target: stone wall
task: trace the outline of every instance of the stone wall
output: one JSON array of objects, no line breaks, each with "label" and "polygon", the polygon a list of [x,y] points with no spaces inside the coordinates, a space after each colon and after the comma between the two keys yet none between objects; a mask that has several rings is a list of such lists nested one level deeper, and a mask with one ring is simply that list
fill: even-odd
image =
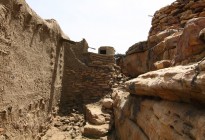
[{"label": "stone wall", "polygon": [[[84,105],[90,103],[98,101],[104,96],[112,92],[111,88],[117,77],[120,73],[119,69],[115,64],[114,56],[110,56],[91,53],[87,52],[82,52],[81,50],[77,51],[82,53],[81,58],[78,58],[72,51],[76,46],[72,45],[68,47],[63,48],[65,49],[65,63],[64,70],[63,85],[63,89],[61,99],[61,106],[62,112],[69,112],[73,109],[78,109],[76,110],[82,111]],[[72,59],[71,60],[70,56],[73,55]],[[80,44],[83,48],[83,43]]]}]

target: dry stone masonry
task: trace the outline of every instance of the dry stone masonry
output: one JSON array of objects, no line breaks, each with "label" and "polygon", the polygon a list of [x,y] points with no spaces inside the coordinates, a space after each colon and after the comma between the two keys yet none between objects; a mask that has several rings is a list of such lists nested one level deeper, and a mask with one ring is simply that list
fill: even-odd
[{"label": "dry stone masonry", "polygon": [[[76,45],[71,45],[71,48],[68,47],[63,49],[65,49],[65,60],[64,69],[63,86],[61,100],[61,109],[66,112],[73,109],[73,108],[77,108],[82,110],[84,104],[91,103],[99,100],[106,95],[112,92],[111,88],[114,83],[116,83],[121,74],[120,71],[119,67],[115,65],[114,55],[105,55],[97,54],[86,52],[82,52],[82,47],[88,48],[88,46],[87,45],[83,46],[83,44],[88,44],[82,41],[81,48],[76,48]],[[72,60],[70,57],[72,54],[74,49],[74,51],[77,55],[74,54]],[[79,57],[80,58],[76,58],[74,57]]]}]

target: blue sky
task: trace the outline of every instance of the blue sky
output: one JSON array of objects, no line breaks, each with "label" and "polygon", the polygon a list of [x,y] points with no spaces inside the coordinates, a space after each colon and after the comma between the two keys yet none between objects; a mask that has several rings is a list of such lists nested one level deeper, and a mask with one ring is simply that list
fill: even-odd
[{"label": "blue sky", "polygon": [[124,53],[132,45],[137,42],[141,41],[146,40],[149,30],[151,26],[151,18],[147,15],[153,15],[155,11],[166,5],[171,4],[174,0],[135,0],[26,0],[27,2],[34,11],[44,19],[50,19],[52,18],[57,20],[65,34],[69,36],[71,40],[78,41],[82,40],[82,37],[86,39],[90,47],[97,48],[101,46],[113,46],[117,53]]}]

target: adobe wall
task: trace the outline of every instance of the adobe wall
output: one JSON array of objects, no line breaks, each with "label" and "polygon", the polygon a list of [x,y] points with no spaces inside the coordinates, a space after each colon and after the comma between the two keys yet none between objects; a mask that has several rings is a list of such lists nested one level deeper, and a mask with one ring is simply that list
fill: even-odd
[{"label": "adobe wall", "polygon": [[38,17],[27,5],[24,0],[1,0],[0,3],[0,80],[0,127],[2,136],[9,139],[32,139],[37,138],[37,135],[43,132],[49,119],[49,115],[51,112],[53,106],[55,106],[60,97],[61,90],[62,86],[61,83],[62,69],[59,65],[63,65],[63,61],[62,57],[63,52],[62,43],[62,38],[70,39],[64,35],[55,20],[44,20]]},{"label": "adobe wall", "polygon": [[106,55],[115,55],[115,49],[113,47],[107,46],[101,46],[98,50],[98,54],[102,54],[102,51],[104,51]]}]

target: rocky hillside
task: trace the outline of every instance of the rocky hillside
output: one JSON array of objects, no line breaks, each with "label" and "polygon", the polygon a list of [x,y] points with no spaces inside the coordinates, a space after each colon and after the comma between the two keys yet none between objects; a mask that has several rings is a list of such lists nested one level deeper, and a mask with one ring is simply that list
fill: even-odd
[{"label": "rocky hillside", "polygon": [[178,0],[170,5],[161,9],[155,13],[152,22],[152,27],[149,33],[148,40],[134,44],[133,46],[128,49],[125,56],[118,59],[118,63],[121,67],[123,73],[131,77],[137,77],[129,81],[128,81],[122,86],[115,89],[112,95],[114,102],[114,108],[115,124],[117,139],[124,140],[146,140],[150,139],[155,140],[163,139],[170,140],[201,140],[205,139],[205,84],[204,86],[205,76],[204,70],[205,64],[205,42],[204,38],[205,24],[205,1],[201,0],[197,0],[193,1],[189,0]]},{"label": "rocky hillside", "polygon": [[137,43],[130,47],[126,53],[126,56],[120,59],[118,63],[122,68],[123,73],[131,77],[135,77],[146,72],[172,66],[190,64],[188,63],[196,62],[202,59],[204,55],[204,30],[201,30],[205,27],[204,22],[205,13],[204,10],[205,4],[203,0],[197,0],[193,1],[189,0],[177,0],[177,1],[168,6],[161,9],[156,12],[152,20],[152,26],[149,33],[148,39],[145,41]]},{"label": "rocky hillside", "polygon": [[152,139],[156,140],[160,139],[175,140],[173,139],[192,140],[194,139],[199,140],[205,139],[205,97],[204,93],[205,89],[204,81],[205,79],[205,75],[204,70],[205,60],[203,60],[191,65],[181,66],[177,66],[146,73],[141,75],[136,78],[126,82],[124,87],[116,89],[112,96],[114,100],[114,104],[115,126],[117,134],[118,139],[127,140],[125,139],[133,140],[137,139],[141,140],[148,139]]}]

